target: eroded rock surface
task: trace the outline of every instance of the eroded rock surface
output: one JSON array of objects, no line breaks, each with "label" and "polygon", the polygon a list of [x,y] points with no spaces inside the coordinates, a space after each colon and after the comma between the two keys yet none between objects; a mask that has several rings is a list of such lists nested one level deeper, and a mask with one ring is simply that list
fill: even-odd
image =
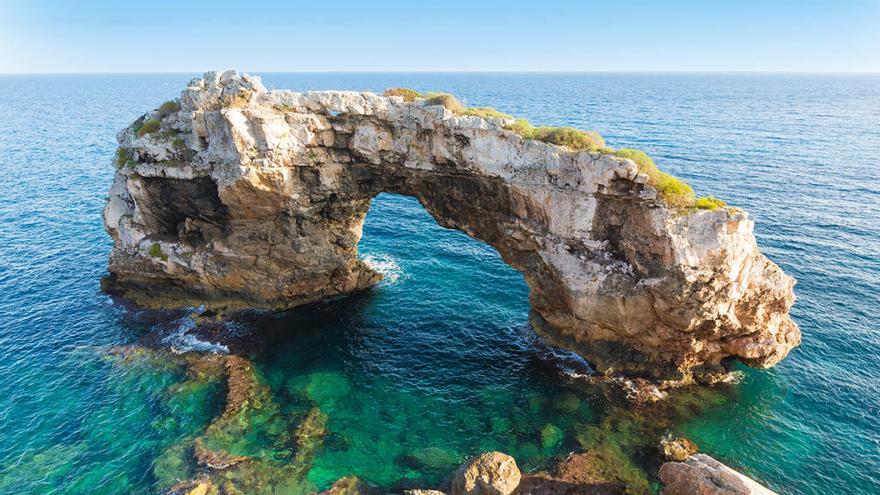
[{"label": "eroded rock surface", "polygon": [[462,465],[453,478],[451,489],[451,495],[509,495],[513,493],[521,481],[521,473],[513,457],[499,452],[487,452],[471,459]]},{"label": "eroded rock surface", "polygon": [[686,462],[668,462],[662,465],[660,470],[659,475],[665,486],[662,495],[776,495],[776,493],[764,487],[748,477],[728,467],[709,456],[704,454],[696,454],[687,458]]},{"label": "eroded rock surface", "polygon": [[219,307],[287,308],[368,288],[381,278],[356,256],[361,229],[372,198],[383,191],[416,197],[441,226],[462,231],[493,246],[508,264],[522,272],[529,287],[535,329],[550,343],[575,350],[602,370],[686,379],[689,370],[715,366],[724,358],[735,357],[752,366],[769,368],[800,342],[800,331],[789,317],[794,281],[757,251],[752,224],[745,212],[729,209],[682,211],[666,206],[631,160],[528,140],[503,128],[504,121],[454,114],[443,107],[362,92],[311,92],[267,91],[258,79],[230,71],[193,80],[177,101],[152,112],[119,134],[119,166],[104,213],[106,227],[115,242],[104,287],[151,307],[207,303]]}]

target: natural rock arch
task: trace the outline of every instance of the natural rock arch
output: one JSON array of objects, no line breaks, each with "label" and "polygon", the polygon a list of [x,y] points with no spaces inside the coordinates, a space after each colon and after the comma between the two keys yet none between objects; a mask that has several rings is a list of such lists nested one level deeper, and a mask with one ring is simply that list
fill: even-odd
[{"label": "natural rock arch", "polygon": [[152,307],[207,303],[225,307],[285,308],[369,288],[380,276],[357,258],[357,244],[371,199],[382,191],[416,197],[441,226],[460,230],[495,247],[507,263],[522,272],[530,289],[534,328],[551,343],[573,349],[601,369],[686,379],[688,370],[710,368],[731,356],[757,367],[773,366],[800,342],[800,332],[787,313],[793,301],[793,280],[758,252],[748,215],[733,209],[681,212],[663,203],[634,162],[606,154],[573,150],[523,138],[502,128],[500,120],[457,115],[440,106],[366,93],[266,91],[257,78],[226,72],[194,80],[176,102],[165,104],[120,133],[119,166],[104,215],[107,229],[115,242],[104,287]]}]

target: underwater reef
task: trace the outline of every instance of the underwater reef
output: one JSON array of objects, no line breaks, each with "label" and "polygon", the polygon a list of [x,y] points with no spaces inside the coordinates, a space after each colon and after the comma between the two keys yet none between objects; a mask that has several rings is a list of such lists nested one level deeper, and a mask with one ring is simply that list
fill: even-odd
[{"label": "underwater reef", "polygon": [[[312,470],[316,469],[315,460],[332,436],[327,426],[334,402],[350,392],[350,384],[337,373],[315,373],[300,380],[291,391],[299,396],[298,405],[293,410],[277,404],[264,375],[244,356],[195,352],[176,354],[166,349],[129,346],[110,349],[108,356],[116,365],[135,369],[178,370],[183,379],[168,386],[163,402],[172,410],[209,411],[207,416],[191,425],[151,463],[157,493],[172,495],[295,494],[362,495],[393,493],[403,494],[500,495],[542,495],[565,494],[644,495],[660,491],[656,471],[667,495],[698,493],[723,495],[773,493],[703,453],[690,440],[668,436],[674,424],[723,402],[725,392],[715,387],[692,387],[672,390],[661,400],[641,401],[625,393],[619,382],[593,382],[588,386],[607,398],[607,410],[599,423],[574,421],[570,428],[576,439],[577,449],[559,457],[550,469],[524,470],[514,457],[501,452],[487,452],[461,460],[439,447],[425,447],[413,459],[397,461],[449,470],[448,474],[430,486],[418,486],[416,479],[382,487],[352,474],[339,479],[322,492]],[[561,440],[566,433],[550,424],[535,433],[545,449]],[[161,428],[181,427],[172,417],[155,426]],[[569,407],[578,408],[577,399]],[[220,401],[212,400],[219,393]]]}]

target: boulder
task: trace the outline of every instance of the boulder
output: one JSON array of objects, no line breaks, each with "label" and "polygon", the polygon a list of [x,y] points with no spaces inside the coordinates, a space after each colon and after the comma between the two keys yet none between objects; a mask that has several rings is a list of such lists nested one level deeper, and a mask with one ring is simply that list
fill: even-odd
[{"label": "boulder", "polygon": [[764,487],[748,477],[730,468],[709,456],[704,454],[690,455],[685,462],[667,462],[662,465],[659,472],[659,476],[664,485],[662,495],[776,495],[776,493]]},{"label": "boulder", "polygon": [[452,495],[508,495],[514,492],[521,480],[521,474],[514,459],[510,456],[499,452],[488,452],[471,459],[460,467],[453,480],[451,490]]},{"label": "boulder", "polygon": [[678,438],[665,438],[660,441],[664,459],[668,461],[677,461],[679,462],[686,461],[688,457],[698,452],[698,448],[696,444],[687,438],[680,437]]},{"label": "boulder", "polygon": [[355,476],[351,475],[338,479],[329,489],[322,492],[318,495],[373,495],[378,493],[377,488]]}]

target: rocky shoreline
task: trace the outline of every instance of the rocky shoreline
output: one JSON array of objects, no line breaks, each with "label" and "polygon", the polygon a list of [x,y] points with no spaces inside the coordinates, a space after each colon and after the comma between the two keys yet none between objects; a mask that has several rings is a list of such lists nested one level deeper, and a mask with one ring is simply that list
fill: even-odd
[{"label": "rocky shoreline", "polygon": [[[331,412],[313,406],[293,424],[289,425],[251,362],[242,356],[191,352],[172,356],[167,350],[142,347],[124,347],[111,349],[110,356],[122,365],[130,366],[140,361],[167,364],[174,361],[185,369],[186,380],[171,391],[176,394],[187,394],[206,386],[226,386],[222,410],[202,432],[168,448],[154,463],[154,475],[167,495],[217,495],[273,493],[311,494],[319,493],[308,478],[308,473],[328,434],[326,423]],[[571,452],[550,471],[522,472],[513,457],[500,452],[489,452],[470,458],[438,485],[419,487],[379,487],[352,475],[339,480],[321,495],[433,494],[468,495],[562,495],[585,494],[608,495],[639,495],[653,492],[649,481],[620,448],[621,435],[634,435],[642,440],[638,449],[653,452],[660,463],[658,475],[665,495],[675,495],[695,493],[718,495],[773,494],[752,480],[697,451],[696,445],[685,439],[665,436],[677,414],[707,401],[707,396],[682,395],[649,402],[627,400],[609,413],[604,422],[579,432],[582,450]],[[256,436],[270,436],[276,452],[282,452],[282,458],[249,444],[245,439]],[[622,398],[619,381],[597,389],[604,393],[616,394],[613,402]]]}]

